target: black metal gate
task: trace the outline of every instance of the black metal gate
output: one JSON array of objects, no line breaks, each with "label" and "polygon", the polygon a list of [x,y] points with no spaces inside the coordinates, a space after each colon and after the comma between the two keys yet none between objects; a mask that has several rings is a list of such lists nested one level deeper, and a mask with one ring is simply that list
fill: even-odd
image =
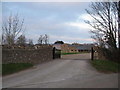
[{"label": "black metal gate", "polygon": [[53,59],[60,58],[61,58],[61,50],[59,50],[54,47],[53,50]]},{"label": "black metal gate", "polygon": [[91,49],[91,60],[94,60],[94,51],[92,46]]}]

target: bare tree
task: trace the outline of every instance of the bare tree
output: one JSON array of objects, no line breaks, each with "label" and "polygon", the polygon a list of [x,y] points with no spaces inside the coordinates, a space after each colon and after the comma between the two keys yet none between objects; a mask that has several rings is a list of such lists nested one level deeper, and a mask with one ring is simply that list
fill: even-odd
[{"label": "bare tree", "polygon": [[3,34],[2,33],[2,38],[1,43],[2,45],[5,44],[5,39]]},{"label": "bare tree", "polygon": [[49,38],[47,34],[45,34],[44,38],[45,44],[48,44],[49,40],[48,41]]},{"label": "bare tree", "polygon": [[22,35],[18,37],[16,44],[21,45],[25,45],[26,43],[26,39],[25,35]]},{"label": "bare tree", "polygon": [[41,34],[38,40],[38,44],[42,44],[43,42],[43,36]]},{"label": "bare tree", "polygon": [[29,39],[28,42],[29,45],[33,45],[33,40],[31,39]]},{"label": "bare tree", "polygon": [[87,13],[93,18],[93,21],[87,21],[85,22],[92,26],[95,30],[91,30],[91,31],[94,35],[93,36],[96,41],[97,39],[100,45],[100,43],[104,45],[101,46],[106,46],[112,49],[117,49],[117,35],[118,31],[117,24],[117,17],[118,19],[117,14],[118,13],[117,10],[116,3],[112,2],[93,2],[90,7],[91,9],[92,10],[87,10],[86,8]]},{"label": "bare tree", "polygon": [[2,45],[2,36],[0,36],[0,45]]},{"label": "bare tree", "polygon": [[120,50],[120,0],[117,5],[118,9],[117,8],[118,12],[118,38],[119,48],[119,52]]},{"label": "bare tree", "polygon": [[38,44],[48,44],[49,42],[49,38],[47,34],[43,35],[45,36],[41,35],[40,36],[38,40]]},{"label": "bare tree", "polygon": [[18,15],[17,13],[16,15],[12,16],[14,15],[10,15],[8,19],[5,21],[3,18],[2,32],[2,36],[4,40],[3,44],[6,44],[11,45],[15,44],[17,38],[21,33],[23,30],[24,19],[20,20],[20,19]]}]

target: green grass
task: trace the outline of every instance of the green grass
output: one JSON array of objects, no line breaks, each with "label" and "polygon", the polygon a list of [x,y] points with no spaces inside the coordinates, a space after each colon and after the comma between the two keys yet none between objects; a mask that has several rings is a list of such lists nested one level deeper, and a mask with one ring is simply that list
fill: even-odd
[{"label": "green grass", "polygon": [[92,61],[91,62],[91,63],[98,71],[103,72],[116,72],[114,73],[119,72],[120,72],[120,64],[117,63],[112,61],[104,60],[94,60]]},{"label": "green grass", "polygon": [[73,53],[61,53],[61,55],[66,55],[73,54],[77,54],[88,53],[86,52],[77,52]]},{"label": "green grass", "polygon": [[0,75],[2,75],[2,64],[0,62]]},{"label": "green grass", "polygon": [[6,75],[14,73],[28,68],[32,67],[33,65],[29,63],[11,63],[9,64],[2,64],[2,75]]}]

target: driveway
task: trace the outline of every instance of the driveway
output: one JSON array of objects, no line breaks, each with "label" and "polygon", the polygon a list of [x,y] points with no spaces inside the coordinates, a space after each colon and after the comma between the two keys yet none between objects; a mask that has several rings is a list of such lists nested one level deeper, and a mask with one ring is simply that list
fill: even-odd
[{"label": "driveway", "polygon": [[[3,77],[3,88],[117,88],[118,86],[118,74],[115,73],[111,74],[106,74],[97,72],[90,64],[90,63],[88,59],[78,58],[79,55],[81,56],[79,57],[84,57],[85,55],[84,53],[83,56],[81,54],[78,54],[76,55],[69,56],[73,58],[69,58],[68,54],[67,56],[62,56],[62,59],[60,59],[54,60],[49,62],[34,66],[34,67],[24,71],[18,73]],[[88,56],[91,54],[86,54]]]},{"label": "driveway", "polygon": [[84,53],[82,54],[75,54],[69,55],[71,54],[67,55],[62,55],[62,57],[61,55],[62,59],[73,60],[90,60],[91,58],[91,53]]}]

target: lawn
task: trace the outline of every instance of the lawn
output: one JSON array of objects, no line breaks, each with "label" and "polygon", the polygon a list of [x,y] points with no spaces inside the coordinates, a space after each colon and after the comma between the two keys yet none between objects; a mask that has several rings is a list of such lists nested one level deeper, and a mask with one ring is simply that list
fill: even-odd
[{"label": "lawn", "polygon": [[91,64],[99,71],[104,72],[116,72],[114,73],[119,72],[120,72],[120,64],[117,63],[112,61],[104,60],[93,60],[92,62],[91,60]]},{"label": "lawn", "polygon": [[87,53],[89,52],[78,52],[72,53],[73,52],[69,53],[61,53],[61,55],[65,55],[74,54],[78,54]]},{"label": "lawn", "polygon": [[0,62],[0,76],[2,73],[2,64]]},{"label": "lawn", "polygon": [[2,75],[6,75],[14,73],[28,68],[32,67],[33,65],[29,63],[11,63],[9,64],[2,64]]}]

